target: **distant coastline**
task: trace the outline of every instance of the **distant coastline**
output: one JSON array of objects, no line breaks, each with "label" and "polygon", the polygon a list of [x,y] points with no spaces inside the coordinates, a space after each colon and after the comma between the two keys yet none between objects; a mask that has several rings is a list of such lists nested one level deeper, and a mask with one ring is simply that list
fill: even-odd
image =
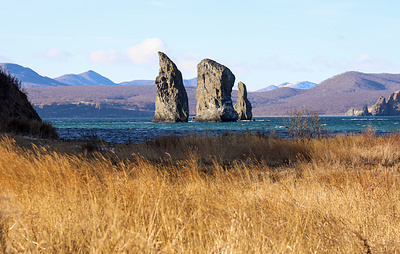
[{"label": "distant coastline", "polygon": [[[140,80],[115,84],[109,83],[107,78],[91,71],[76,75],[72,74],[67,77],[75,81],[68,80],[69,85],[60,85],[59,81],[41,76],[32,70],[18,65],[14,65],[15,70],[10,69],[11,73],[21,80],[25,87],[29,100],[34,104],[38,111],[44,117],[52,116],[60,112],[58,108],[74,108],[77,113],[87,111],[79,115],[83,117],[97,117],[99,107],[113,113],[105,113],[104,117],[112,116],[119,117],[126,115],[131,117],[154,114],[156,89],[151,80]],[[328,116],[344,115],[351,108],[361,109],[365,105],[373,105],[380,96],[388,97],[391,93],[400,90],[400,74],[372,74],[350,71],[327,78],[322,82],[308,89],[299,89],[291,87],[283,87],[269,91],[261,92],[248,92],[248,97],[253,107],[253,116],[282,116],[294,109],[307,109],[317,112],[321,115]],[[195,115],[196,99],[196,78],[184,80],[185,86],[188,94],[190,115]],[[70,117],[73,113],[60,113],[58,117]],[[238,92],[234,89],[232,96],[234,104]],[[84,86],[77,85],[81,78],[85,79]],[[30,85],[37,87],[26,87]]]}]

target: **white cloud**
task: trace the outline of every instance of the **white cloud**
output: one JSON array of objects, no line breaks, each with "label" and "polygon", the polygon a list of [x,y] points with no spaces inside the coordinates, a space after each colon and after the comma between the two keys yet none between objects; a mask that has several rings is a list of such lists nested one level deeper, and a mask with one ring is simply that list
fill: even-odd
[{"label": "white cloud", "polygon": [[354,64],[355,68],[358,68],[364,70],[372,71],[376,69],[377,70],[392,69],[395,65],[390,61],[386,59],[373,57],[367,54],[361,54],[356,60]]},{"label": "white cloud", "polygon": [[71,57],[73,55],[68,52],[62,50],[58,48],[51,48],[44,53],[44,57],[53,60],[64,61]]},{"label": "white cloud", "polygon": [[194,76],[196,75],[197,69],[197,64],[201,61],[191,60],[180,60],[178,63],[178,67],[181,71],[187,75]]},{"label": "white cloud", "polygon": [[199,55],[194,54],[186,52],[179,56],[178,57],[176,63],[178,68],[180,69],[184,76],[184,78],[192,78],[197,76],[197,66],[201,59]]},{"label": "white cloud", "polygon": [[1,55],[0,53],[0,62],[1,62],[4,63],[2,62],[8,63],[13,61],[6,55]]},{"label": "white cloud", "polygon": [[92,52],[89,57],[93,62],[97,63],[106,64],[121,63],[126,62],[127,58],[125,55],[113,49],[109,49],[111,50],[100,50]]},{"label": "white cloud", "polygon": [[129,63],[129,62],[140,65],[146,64],[149,65],[156,65],[158,62],[158,51],[166,52],[167,48],[166,44],[160,39],[156,38],[151,38],[145,40],[139,44],[131,46],[127,48],[126,53],[122,53],[114,49],[104,50],[99,50],[91,52],[89,56],[90,60],[96,63],[105,64],[118,64]]},{"label": "white cloud", "polygon": [[317,56],[313,58],[310,62],[310,66],[313,67],[315,72],[323,73],[328,71],[330,73],[334,72],[339,73],[349,71],[356,71],[374,73],[386,72],[387,73],[400,73],[400,64],[391,61],[391,60],[379,57],[375,57],[367,53],[364,53],[359,55],[352,58],[344,58],[339,60],[335,60],[329,59],[323,56]]},{"label": "white cloud", "polygon": [[127,50],[129,58],[135,63],[138,64],[152,64],[157,63],[158,55],[158,51],[162,51],[163,52],[167,51],[167,47],[166,45],[161,39],[157,38],[151,38],[145,40],[139,44],[129,47]]},{"label": "white cloud", "polygon": [[400,72],[400,66],[387,59],[372,56],[366,53],[364,53],[353,59],[347,60],[342,60],[336,63],[337,67],[347,70],[354,70],[368,72]]}]

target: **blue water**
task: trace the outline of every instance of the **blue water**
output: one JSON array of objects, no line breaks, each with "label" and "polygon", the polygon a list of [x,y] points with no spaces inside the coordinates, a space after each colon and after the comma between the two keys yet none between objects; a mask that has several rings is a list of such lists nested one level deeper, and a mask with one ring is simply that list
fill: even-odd
[{"label": "blue water", "polygon": [[[95,137],[100,138],[108,142],[117,142],[121,143],[132,142],[141,142],[161,136],[170,135],[183,135],[191,133],[202,133],[221,134],[228,131],[233,132],[254,132],[258,131],[265,134],[273,132],[279,136],[287,136],[286,130],[284,125],[285,117],[257,117],[252,121],[244,121],[224,123],[199,123],[195,122],[181,123],[152,123],[150,118],[116,119],[106,119],[102,118],[94,119],[71,118],[45,119],[53,124],[57,129],[59,136],[66,139],[77,139]],[[400,117],[320,117],[323,128],[329,133],[333,134],[344,133],[360,133],[370,128],[378,134],[383,134],[392,133],[400,131]]]}]

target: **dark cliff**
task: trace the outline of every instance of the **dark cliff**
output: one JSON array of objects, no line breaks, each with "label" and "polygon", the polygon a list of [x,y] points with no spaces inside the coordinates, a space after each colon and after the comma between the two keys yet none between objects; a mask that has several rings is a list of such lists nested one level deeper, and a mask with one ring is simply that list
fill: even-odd
[{"label": "dark cliff", "polygon": [[21,83],[14,77],[0,68],[0,130],[3,132],[9,132],[17,134],[30,135],[42,138],[57,138],[56,130],[50,124],[43,122],[29,101],[26,94],[21,91]]}]

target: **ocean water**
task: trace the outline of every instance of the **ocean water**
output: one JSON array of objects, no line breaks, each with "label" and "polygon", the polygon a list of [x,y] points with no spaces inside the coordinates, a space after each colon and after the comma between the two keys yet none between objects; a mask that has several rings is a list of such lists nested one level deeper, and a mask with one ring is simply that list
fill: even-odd
[{"label": "ocean water", "polygon": [[[78,118],[50,118],[45,120],[53,124],[57,129],[59,136],[66,139],[82,139],[94,137],[100,138],[108,142],[116,142],[120,143],[135,142],[141,142],[162,136],[171,135],[184,135],[194,133],[202,134],[207,133],[215,135],[222,134],[228,132],[260,132],[266,134],[273,132],[276,136],[288,137],[284,123],[287,117],[255,117],[253,121],[243,121],[223,123],[199,123],[195,122],[181,123],[152,123],[150,118],[92,118],[88,119]],[[360,133],[370,128],[379,135],[394,133],[400,131],[400,117],[336,117],[320,117],[321,123],[325,131],[334,135],[339,134],[356,133]]]}]

